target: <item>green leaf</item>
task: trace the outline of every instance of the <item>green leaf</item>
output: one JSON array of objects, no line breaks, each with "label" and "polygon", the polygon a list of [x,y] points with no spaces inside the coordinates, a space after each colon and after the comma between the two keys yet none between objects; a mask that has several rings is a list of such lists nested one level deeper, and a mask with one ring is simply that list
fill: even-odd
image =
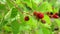
[{"label": "green leaf", "polygon": [[5,15],[9,9],[8,8],[6,4],[0,4],[0,13],[3,13]]},{"label": "green leaf", "polygon": [[55,19],[55,21],[60,28],[60,20],[59,19]]},{"label": "green leaf", "polygon": [[42,28],[40,28],[40,29],[36,31],[36,34],[43,34]]},{"label": "green leaf", "polygon": [[18,10],[16,8],[12,8],[11,14],[11,18],[12,18],[16,17]]},{"label": "green leaf", "polygon": [[30,0],[25,2],[27,3],[26,4],[31,8],[32,8],[32,4]]},{"label": "green leaf", "polygon": [[29,16],[29,21],[27,21],[27,25],[28,25],[34,28],[37,27],[37,20],[36,20],[31,16]]},{"label": "green leaf", "polygon": [[38,10],[38,8],[37,4],[35,4],[32,0],[32,9],[34,10]]},{"label": "green leaf", "polygon": [[50,28],[45,27],[40,21],[40,26],[39,27],[41,28],[38,29],[37,34],[52,34],[52,30],[50,30]]},{"label": "green leaf", "polygon": [[23,23],[25,23],[24,18],[24,13],[23,15],[20,11],[19,13],[20,17],[20,21]]},{"label": "green leaf", "polygon": [[44,34],[52,34],[52,31],[44,27],[43,26],[42,30]]},{"label": "green leaf", "polygon": [[51,26],[51,22],[50,19],[48,15],[44,15],[44,18],[43,18],[46,22],[46,24],[50,24]]},{"label": "green leaf", "polygon": [[39,6],[39,10],[42,12],[48,12],[46,11],[52,12],[52,9],[51,4],[48,3],[48,2],[44,2]]},{"label": "green leaf", "polygon": [[4,25],[4,29],[6,32],[10,32],[11,31],[11,27],[10,27],[6,25],[5,27]]},{"label": "green leaf", "polygon": [[0,4],[0,10],[5,10],[6,8],[7,7],[3,4]]},{"label": "green leaf", "polygon": [[51,30],[54,31],[54,29],[57,24],[54,22],[52,22],[51,26]]},{"label": "green leaf", "polygon": [[21,0],[16,0],[16,3],[19,4],[21,3]]},{"label": "green leaf", "polygon": [[37,4],[37,5],[43,1],[44,0],[33,0],[33,2]]},{"label": "green leaf", "polygon": [[58,8],[54,7],[53,13],[54,13],[58,12]]},{"label": "green leaf", "polygon": [[18,34],[20,26],[19,22],[17,20],[13,20],[15,21],[11,22],[11,29],[12,27],[13,34]]},{"label": "green leaf", "polygon": [[7,24],[8,22],[8,21],[3,19],[1,23],[0,24],[0,28],[1,28]]},{"label": "green leaf", "polygon": [[6,0],[7,4],[9,8],[13,8],[14,6],[14,4],[10,1],[12,0]]},{"label": "green leaf", "polygon": [[6,3],[6,0],[0,0],[1,3],[4,4]]},{"label": "green leaf", "polygon": [[50,2],[52,5],[53,6],[54,6],[57,0],[51,0]]}]

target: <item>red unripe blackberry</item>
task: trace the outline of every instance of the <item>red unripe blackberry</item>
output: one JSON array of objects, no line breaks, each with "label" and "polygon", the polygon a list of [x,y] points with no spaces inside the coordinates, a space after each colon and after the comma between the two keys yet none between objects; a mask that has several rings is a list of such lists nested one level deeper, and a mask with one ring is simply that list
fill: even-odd
[{"label": "red unripe blackberry", "polygon": [[43,13],[37,12],[36,11],[32,14],[35,15],[38,19],[42,19],[44,16],[44,14]]},{"label": "red unripe blackberry", "polygon": [[41,21],[44,25],[46,22],[46,21],[42,19]]},{"label": "red unripe blackberry", "polygon": [[53,15],[53,18],[59,18],[59,16],[57,15]]},{"label": "red unripe blackberry", "polygon": [[42,19],[44,16],[44,14],[42,13],[38,13],[37,16],[37,18]]},{"label": "red unripe blackberry", "polygon": [[25,16],[24,20],[25,18],[25,21],[27,21],[29,20],[29,16]]}]

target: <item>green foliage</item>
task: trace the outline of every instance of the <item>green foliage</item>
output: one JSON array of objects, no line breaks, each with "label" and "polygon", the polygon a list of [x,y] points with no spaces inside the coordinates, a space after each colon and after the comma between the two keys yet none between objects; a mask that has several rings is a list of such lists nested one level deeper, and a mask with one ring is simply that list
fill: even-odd
[{"label": "green foliage", "polygon": [[47,2],[43,2],[39,7],[39,10],[42,12],[48,12],[46,11],[52,12],[52,8],[51,4],[50,4],[46,1]]},{"label": "green foliage", "polygon": [[[60,19],[59,18],[58,19],[53,19],[53,22],[51,21],[51,18],[46,14],[46,12],[52,12],[55,13],[58,12],[60,4],[58,4],[56,3],[57,0],[0,0],[0,34],[1,34],[1,32],[7,31],[5,33],[2,34],[10,34],[11,33],[11,34],[55,34],[53,33],[54,32],[54,29],[57,26],[57,27],[60,27]],[[47,22],[44,24],[41,22],[41,19],[39,19],[37,17],[33,15],[33,13],[34,11],[37,11],[37,12],[43,12],[44,13],[44,18],[43,18]],[[27,21],[24,20],[24,18],[25,16],[29,16],[29,20]],[[54,8],[54,9],[51,9]],[[11,32],[9,33],[9,32]],[[7,33],[6,33],[7,32]]]},{"label": "green foliage", "polygon": [[10,1],[12,0],[6,0],[7,4],[9,8],[13,8],[14,6],[12,2]]},{"label": "green foliage", "polygon": [[20,25],[17,20],[14,20],[11,24],[11,28],[13,32],[13,34],[18,34]]},{"label": "green foliage", "polygon": [[58,25],[59,28],[60,26],[60,20],[59,19],[55,19],[55,21]]},{"label": "green foliage", "polygon": [[12,8],[11,13],[11,18],[14,18],[17,14],[18,10],[16,8]]}]

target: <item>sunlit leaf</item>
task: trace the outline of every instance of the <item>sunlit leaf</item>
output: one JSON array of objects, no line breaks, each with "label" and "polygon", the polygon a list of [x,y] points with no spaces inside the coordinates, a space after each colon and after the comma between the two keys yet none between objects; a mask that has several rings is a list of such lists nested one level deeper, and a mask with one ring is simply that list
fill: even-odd
[{"label": "sunlit leaf", "polygon": [[55,21],[58,25],[59,27],[60,25],[60,20],[59,19],[55,19]]},{"label": "sunlit leaf", "polygon": [[7,4],[9,7],[9,8],[13,8],[14,6],[14,4],[10,1],[12,0],[6,0]]},{"label": "sunlit leaf", "polygon": [[20,25],[18,21],[16,20],[14,20],[11,24],[11,29],[12,27],[13,34],[18,34]]},{"label": "sunlit leaf", "polygon": [[44,15],[44,18],[43,19],[45,20],[47,24],[51,24],[51,21],[48,15]]},{"label": "sunlit leaf", "polygon": [[42,12],[48,12],[46,11],[52,12],[52,7],[51,6],[48,2],[44,2],[39,6],[39,10]]}]

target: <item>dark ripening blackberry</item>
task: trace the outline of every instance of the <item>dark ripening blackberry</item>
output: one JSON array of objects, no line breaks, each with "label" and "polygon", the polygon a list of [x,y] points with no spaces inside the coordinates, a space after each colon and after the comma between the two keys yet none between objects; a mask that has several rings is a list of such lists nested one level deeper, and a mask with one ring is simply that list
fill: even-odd
[{"label": "dark ripening blackberry", "polygon": [[55,31],[59,30],[59,28],[54,28],[54,32]]},{"label": "dark ripening blackberry", "polygon": [[53,12],[50,12],[50,15],[53,15]]},{"label": "dark ripening blackberry", "polygon": [[60,16],[60,7],[59,9],[59,18]]}]

